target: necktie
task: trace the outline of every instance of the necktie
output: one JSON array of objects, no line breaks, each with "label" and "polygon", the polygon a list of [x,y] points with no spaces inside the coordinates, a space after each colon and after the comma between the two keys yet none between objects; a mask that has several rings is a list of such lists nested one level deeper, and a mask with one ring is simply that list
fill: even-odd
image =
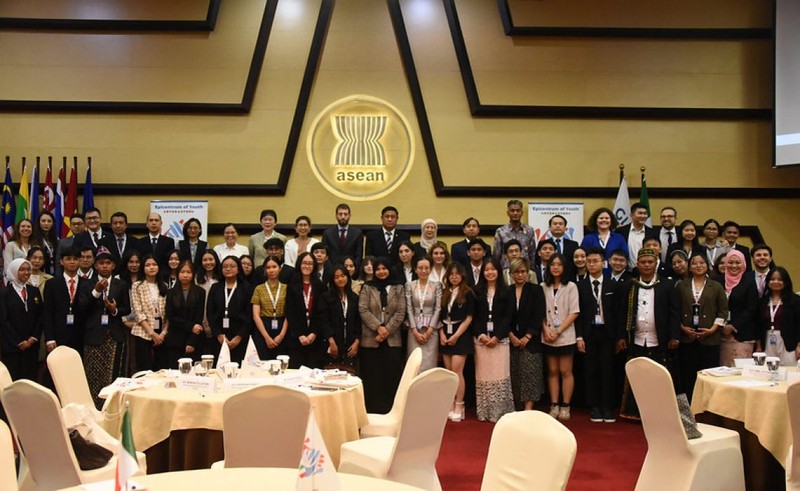
[{"label": "necktie", "polygon": [[474,282],[476,285],[479,281],[480,275],[480,268],[478,267],[474,267],[473,270]]},{"label": "necktie", "polygon": [[157,239],[158,238],[152,237],[151,239],[152,243],[152,248],[154,253],[156,251]]},{"label": "necktie", "polygon": [[121,256],[123,252],[124,246],[123,244],[124,240],[121,236],[117,238],[118,250]]},{"label": "necktie", "polygon": [[562,239],[558,238],[554,241],[556,242],[556,247],[557,251],[559,254],[563,254],[561,240]]},{"label": "necktie", "polygon": [[21,292],[20,292],[23,302],[26,303],[27,301],[27,290],[25,286],[22,286]]},{"label": "necktie", "polygon": [[599,284],[600,284],[599,280],[593,280],[592,285],[593,283],[594,295],[597,297],[599,297]]},{"label": "necktie", "polygon": [[390,254],[391,252],[393,240],[393,236],[392,232],[388,231],[386,233],[386,242],[387,250]]},{"label": "necktie", "polygon": [[340,249],[344,247],[346,243],[346,231],[343,227],[339,232],[339,241]]},{"label": "necktie", "polygon": [[69,290],[70,302],[72,303],[74,299],[75,291],[75,280],[76,279],[72,278],[69,281]]},{"label": "necktie", "polygon": [[95,245],[96,247],[99,239],[98,234],[99,233],[95,232],[91,235],[93,235],[93,241]]},{"label": "necktie", "polygon": [[673,243],[674,239],[673,234],[675,233],[672,231],[668,231],[667,234],[667,244],[669,245]]},{"label": "necktie", "polygon": [[765,274],[761,273],[758,273],[758,279],[757,283],[759,294],[759,296],[762,296],[764,292],[765,286]]}]

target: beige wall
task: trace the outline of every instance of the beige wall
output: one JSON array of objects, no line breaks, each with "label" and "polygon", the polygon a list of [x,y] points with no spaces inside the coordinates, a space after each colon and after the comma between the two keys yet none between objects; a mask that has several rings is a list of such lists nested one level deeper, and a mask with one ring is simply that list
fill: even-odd
[{"label": "beige wall", "polygon": [[[487,223],[504,223],[506,199],[513,197],[528,201],[585,201],[587,216],[596,206],[611,206],[614,197],[583,199],[580,187],[615,187],[620,163],[625,163],[631,187],[638,186],[638,167],[645,164],[653,209],[669,204],[678,207],[680,217],[701,221],[711,216],[759,226],[766,240],[775,248],[777,261],[800,270],[794,244],[800,241],[796,218],[797,199],[715,199],[714,188],[797,188],[800,168],[771,169],[771,123],[759,121],[666,121],[472,118],[440,0],[405,0],[401,1],[445,185],[575,187],[574,196],[553,198],[544,193],[492,198],[436,198],[411,98],[385,2],[372,0],[338,0],[335,7],[287,191],[284,197],[210,196],[210,222],[255,223],[260,208],[275,207],[283,224],[304,213],[319,223],[332,223],[334,206],[342,199],[328,193],[312,174],[304,148],[309,124],[320,111],[339,98],[358,93],[380,97],[397,107],[411,123],[418,146],[410,176],[390,197],[352,204],[355,223],[377,222],[380,208],[389,202],[401,208],[401,224],[417,223],[430,215],[440,223],[459,224],[470,214]],[[93,157],[94,183],[155,183],[276,184],[320,4],[320,0],[280,0],[252,111],[242,116],[196,115],[67,114],[0,113],[0,151],[15,159],[14,178],[18,179],[20,157],[75,155]],[[504,36],[494,0],[458,0],[458,13],[483,104],[542,104],[683,107],[770,108],[772,94],[771,42],[764,40],[720,41],[518,38]],[[215,31],[208,33],[119,33],[0,31],[0,99],[238,102],[241,94],[265,0],[223,1]],[[516,1],[510,1],[516,24],[568,25],[579,20],[604,25],[686,27],[768,27],[772,17],[769,2],[750,0],[701,2],[682,1],[665,10],[638,9],[636,0],[614,1],[612,17],[592,10],[598,2]],[[107,214],[120,209],[142,222],[152,200],[173,197],[143,193],[139,196],[96,196],[96,204]],[[706,187],[709,193],[702,199],[677,199],[659,196],[658,188]],[[143,12],[126,12],[128,17],[153,18],[166,2],[143,2]],[[181,1],[187,18],[197,18],[199,2]],[[171,19],[181,17],[174,4],[163,15]]]}]

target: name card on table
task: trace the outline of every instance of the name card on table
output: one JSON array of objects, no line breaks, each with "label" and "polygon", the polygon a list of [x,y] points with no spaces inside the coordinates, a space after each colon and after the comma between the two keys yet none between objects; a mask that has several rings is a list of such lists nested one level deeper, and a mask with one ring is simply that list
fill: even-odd
[{"label": "name card on table", "polygon": [[185,389],[196,390],[202,392],[216,392],[217,377],[206,377],[186,375],[180,377],[175,380],[176,387],[180,389]]},{"label": "name card on table", "polygon": [[231,391],[235,391],[248,389],[259,386],[272,384],[276,383],[270,378],[237,378],[233,379],[223,379],[223,389]]},{"label": "name card on table", "polygon": [[[742,370],[742,376],[746,378],[765,380],[773,380],[773,375],[766,366],[752,365],[754,366],[745,366]],[[778,369],[777,376],[774,380],[786,380],[786,369],[782,367]]]}]

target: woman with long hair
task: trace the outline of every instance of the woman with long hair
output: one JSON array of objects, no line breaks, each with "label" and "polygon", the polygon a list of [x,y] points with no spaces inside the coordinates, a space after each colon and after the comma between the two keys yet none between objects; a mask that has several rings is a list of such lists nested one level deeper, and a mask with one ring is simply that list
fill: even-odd
[{"label": "woman with long hair", "polygon": [[710,269],[715,265],[719,256],[727,252],[728,248],[725,243],[719,240],[719,234],[721,227],[720,223],[711,217],[704,222],[702,233],[703,237],[699,240],[701,248],[705,251]]},{"label": "woman with long hair", "polygon": [[361,376],[363,382],[367,411],[373,413],[387,413],[391,408],[401,376],[403,361],[401,327],[405,319],[406,303],[404,286],[391,275],[391,264],[387,257],[379,257],[373,262],[374,276],[372,280],[365,283],[359,297],[359,312],[362,323],[360,348]]},{"label": "woman with long hair", "polygon": [[39,246],[33,246],[28,250],[27,258],[30,263],[32,268],[30,278],[28,283],[38,288],[39,288],[43,296],[44,292],[45,282],[53,277],[52,275],[44,271],[46,259],[45,251]]},{"label": "woman with long hair", "polygon": [[144,279],[133,284],[131,291],[132,310],[136,313],[136,319],[131,332],[133,336],[135,361],[137,371],[169,368],[166,353],[162,348],[168,329],[168,324],[166,320],[166,300],[167,286],[160,280],[158,260],[151,254],[146,254],[143,258]]},{"label": "woman with long hair", "polygon": [[200,258],[201,267],[196,273],[194,282],[206,292],[202,323],[203,327],[203,332],[196,348],[201,354],[217,354],[218,344],[214,339],[208,320],[208,300],[210,291],[212,286],[222,280],[222,276],[219,258],[215,251],[211,249],[207,249],[202,254]]},{"label": "woman with long hair", "polygon": [[795,366],[800,356],[800,347],[797,342],[800,337],[800,300],[794,292],[791,278],[787,270],[782,267],[777,267],[769,274],[767,286],[769,293],[761,299],[759,316],[761,337],[764,341],[764,350],[768,356],[775,356],[781,358],[781,365]]},{"label": "woman with long hair", "polygon": [[167,268],[162,273],[162,281],[166,284],[169,289],[173,288],[178,282],[179,268],[181,261],[180,252],[178,249],[174,249],[169,252],[167,263]]},{"label": "woman with long hair", "polygon": [[544,391],[541,336],[546,307],[542,288],[538,285],[528,282],[528,272],[531,265],[526,258],[517,258],[510,261],[509,268],[514,283],[509,288],[511,306],[511,325],[509,333],[509,339],[511,346],[511,383],[516,409],[532,410],[536,401],[540,399]]},{"label": "woman with long hair", "polygon": [[169,324],[169,328],[164,343],[167,367],[176,368],[179,357],[190,357],[196,360],[200,357],[197,347],[203,333],[202,325],[206,292],[194,282],[195,273],[194,264],[190,259],[184,259],[179,263],[177,282],[175,286],[168,291],[166,301],[166,317]]},{"label": "woman with long hair", "polygon": [[26,259],[30,247],[37,246],[41,247],[41,240],[31,220],[25,218],[13,226],[13,233],[10,241],[5,245],[3,258],[6,270],[14,259]]},{"label": "woman with long hair", "polygon": [[355,261],[351,256],[341,256],[341,261],[344,266],[348,272],[351,279],[351,289],[358,295],[363,284],[363,281],[359,277],[359,271]]},{"label": "woman with long hair", "polygon": [[724,289],[728,298],[728,318],[722,330],[722,341],[720,349],[720,364],[726,366],[733,366],[735,358],[751,358],[753,352],[756,348],[760,348],[760,337],[757,332],[756,321],[756,315],[758,308],[758,294],[755,282],[743,279],[746,266],[746,261],[744,255],[736,249],[731,249],[726,255],[725,278]]},{"label": "woman with long hair", "polygon": [[[576,335],[575,322],[580,312],[580,306],[578,289],[575,283],[567,281],[565,277],[565,262],[561,253],[555,253],[548,262],[543,287],[543,291],[546,303],[546,314],[542,328],[542,342],[548,370],[548,385],[551,401],[550,416],[565,421],[570,419],[570,404],[574,389],[573,362],[577,340]],[[561,396],[561,403],[559,406],[559,392]]]},{"label": "woman with long hair", "polygon": [[447,274],[447,270],[450,264],[450,255],[447,246],[442,242],[438,241],[432,245],[426,257],[428,258],[431,265],[431,270],[430,279],[444,284]]},{"label": "woman with long hair", "polygon": [[353,291],[350,284],[351,280],[349,273],[345,267],[341,264],[334,267],[331,276],[329,287],[321,296],[321,314],[322,336],[327,344],[326,354],[323,366],[342,369],[354,375],[358,373],[358,359],[361,331],[361,322],[358,303],[360,298]]},{"label": "woman with long hair", "polygon": [[253,320],[256,332],[253,333],[254,343],[259,353],[259,358],[263,360],[275,359],[278,355],[287,354],[286,346],[283,342],[286,337],[288,328],[286,320],[286,304],[288,285],[281,283],[279,277],[282,265],[280,259],[275,256],[268,256],[263,265],[265,282],[256,286],[251,299]]},{"label": "woman with long hair", "polygon": [[254,269],[253,258],[249,254],[245,254],[240,257],[241,274],[243,279],[252,286],[255,286],[253,284],[255,268]]},{"label": "woman with long hair", "polygon": [[[618,224],[613,211],[607,208],[601,207],[593,212],[588,221],[588,226],[591,232],[584,237],[580,245],[585,251],[592,247],[599,247],[604,250],[606,262],[611,258],[611,253],[617,250],[622,250],[625,254],[626,259],[629,255],[629,249],[626,239],[620,234],[614,231]],[[610,272],[610,268],[607,264],[605,268],[606,273]]]},{"label": "woman with long hair", "polygon": [[440,349],[445,367],[458,375],[459,383],[450,417],[451,421],[461,421],[465,418],[464,405],[465,383],[463,371],[467,356],[474,353],[474,345],[470,327],[474,316],[475,300],[474,294],[467,283],[464,267],[459,263],[453,263],[447,268],[442,296],[440,317],[444,326],[439,330]]},{"label": "woman with long hair", "polygon": [[212,285],[208,295],[207,310],[208,321],[213,337],[218,342],[214,347],[218,352],[225,343],[230,352],[230,361],[239,363],[243,361],[252,323],[251,296],[250,286],[242,277],[239,258],[233,255],[224,258],[221,263],[222,280]]},{"label": "woman with long hair", "polygon": [[[700,243],[697,232],[697,226],[694,221],[686,219],[682,221],[678,227],[678,240],[668,247],[666,253],[666,257],[672,257],[672,253],[679,250],[683,252],[685,256],[686,264],[688,270],[689,261],[694,255],[707,253],[705,249]],[[668,277],[672,275],[672,265],[669,260],[666,265]]]},{"label": "woman with long hair", "polygon": [[322,356],[324,349],[321,337],[320,299],[324,290],[324,286],[320,281],[316,271],[317,265],[314,256],[309,252],[299,253],[295,266],[295,273],[287,288],[286,315],[288,333],[286,343],[290,358],[290,367],[297,368],[303,365],[313,368],[320,368],[322,364]]},{"label": "woman with long hair", "polygon": [[430,261],[426,258],[417,259],[415,268],[417,279],[405,284],[406,306],[406,313],[408,324],[407,357],[417,348],[421,348],[422,354],[422,362],[420,366],[420,372],[436,367],[438,362],[438,332],[441,309],[442,283],[430,281]]},{"label": "woman with long hair", "polygon": [[515,411],[510,378],[510,355],[508,334],[511,317],[511,307],[509,291],[503,281],[502,274],[502,267],[498,261],[489,257],[484,264],[482,272],[483,279],[476,294],[475,314],[472,325],[474,341],[477,419],[481,421],[497,422],[504,414]]},{"label": "woman with long hair", "polygon": [[41,244],[45,254],[45,264],[43,271],[52,275],[55,271],[55,266],[56,252],[58,249],[59,239],[55,227],[55,217],[49,210],[41,210],[37,225],[37,231],[42,243]]},{"label": "woman with long hair", "polygon": [[397,248],[396,266],[393,272],[405,285],[416,278],[414,263],[415,259],[414,245],[409,240],[401,240]]}]

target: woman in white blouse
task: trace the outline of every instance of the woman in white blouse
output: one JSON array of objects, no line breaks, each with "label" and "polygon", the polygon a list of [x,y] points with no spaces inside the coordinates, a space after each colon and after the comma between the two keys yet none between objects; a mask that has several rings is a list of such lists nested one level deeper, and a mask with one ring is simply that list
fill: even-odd
[{"label": "woman in white blouse", "polygon": [[304,252],[311,251],[311,247],[320,241],[310,236],[311,228],[311,221],[308,216],[302,215],[295,219],[295,228],[296,234],[295,238],[288,240],[285,244],[285,248],[284,263],[293,266],[295,265],[298,255]]},{"label": "woman in white blouse", "polygon": [[13,227],[13,233],[11,239],[5,246],[3,255],[4,263],[6,270],[14,259],[26,259],[28,252],[32,246],[41,246],[41,241],[38,236],[31,221],[27,219],[23,219]]},{"label": "woman in white blouse", "polygon": [[447,246],[443,243],[437,241],[431,248],[427,257],[430,261],[431,267],[430,280],[444,284],[446,271],[450,264],[450,255]]},{"label": "woman in white blouse", "polygon": [[228,223],[223,230],[223,234],[225,242],[214,247],[214,249],[221,262],[226,257],[230,256],[241,257],[249,252],[247,247],[237,243],[238,233],[235,227],[232,223]]}]

